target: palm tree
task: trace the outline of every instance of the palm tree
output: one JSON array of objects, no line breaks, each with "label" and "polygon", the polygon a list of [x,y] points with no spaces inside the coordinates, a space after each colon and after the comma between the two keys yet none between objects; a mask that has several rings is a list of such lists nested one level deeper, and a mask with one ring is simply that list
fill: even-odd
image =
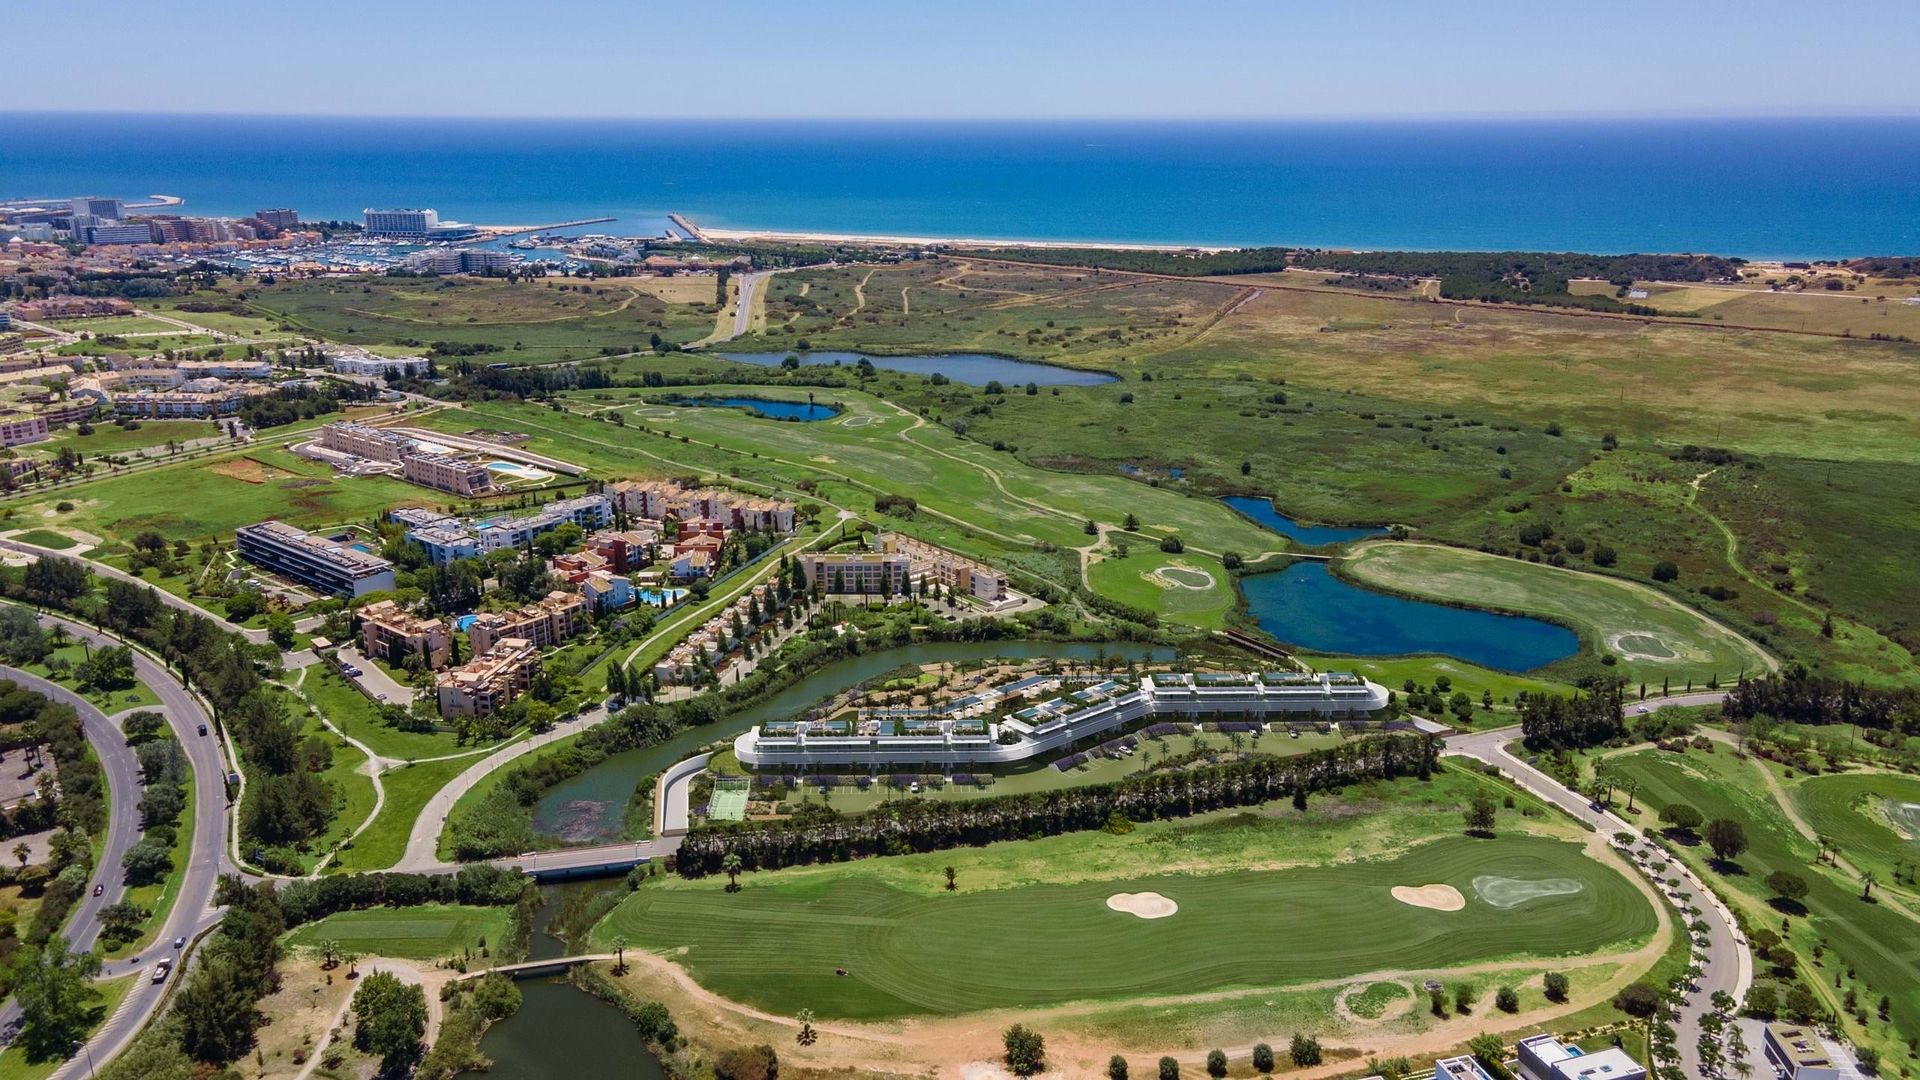
[{"label": "palm tree", "polygon": [[1870,900],[1873,886],[1877,883],[1877,879],[1876,874],[1870,870],[1864,873],[1862,878],[1863,884],[1862,900]]},{"label": "palm tree", "polygon": [[340,958],[340,946],[336,940],[324,939],[317,943],[322,955],[324,968],[330,969],[338,965]]},{"label": "palm tree", "polygon": [[738,853],[729,851],[722,858],[722,870],[727,876],[729,880],[726,891],[736,893],[739,889],[737,878],[743,868],[743,861]]},{"label": "palm tree", "polygon": [[949,865],[944,868],[944,873],[947,891],[957,891],[956,879],[957,873],[955,866]]},{"label": "palm tree", "polygon": [[817,1033],[812,1025],[814,1014],[811,1009],[802,1009],[797,1016],[800,1027],[796,1035],[796,1043],[802,1046],[809,1046],[817,1041]]},{"label": "palm tree", "polygon": [[614,970],[615,975],[622,975],[627,971],[624,962],[624,951],[628,944],[627,938],[623,935],[616,935],[611,942],[616,952],[616,964]]},{"label": "palm tree", "polygon": [[26,867],[30,854],[30,847],[23,841],[18,843],[12,848],[12,852],[19,861],[22,868]]}]

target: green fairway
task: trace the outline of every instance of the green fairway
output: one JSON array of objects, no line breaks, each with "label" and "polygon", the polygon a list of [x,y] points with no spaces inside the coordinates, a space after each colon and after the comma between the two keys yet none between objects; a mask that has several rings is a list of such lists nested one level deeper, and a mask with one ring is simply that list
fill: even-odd
[{"label": "green fairway", "polygon": [[[1777,871],[1791,872],[1809,882],[1805,916],[1793,919],[1792,943],[1807,964],[1814,941],[1822,942],[1831,958],[1808,981],[1831,1001],[1843,991],[1833,986],[1833,970],[1856,971],[1858,980],[1845,983],[1869,1003],[1884,994],[1890,998],[1892,1024],[1901,1041],[1920,1036],[1920,926],[1889,904],[1863,902],[1858,884],[1814,867],[1814,845],[1798,834],[1767,790],[1758,759],[1739,760],[1723,749],[1713,754],[1691,751],[1680,755],[1650,749],[1616,758],[1622,774],[1638,782],[1636,797],[1646,821],[1670,803],[1690,804],[1707,819],[1728,818],[1742,822],[1750,847],[1737,859],[1738,873],[1724,874],[1709,868],[1705,846],[1678,846],[1684,858],[1759,924],[1779,929],[1781,914],[1770,904],[1766,876]],[[1868,1031],[1878,1037],[1887,1026],[1875,1023]]]},{"label": "green fairway", "polygon": [[1237,600],[1231,580],[1218,560],[1194,553],[1168,554],[1138,539],[1127,539],[1128,553],[1125,558],[1106,557],[1089,565],[1088,578],[1093,588],[1103,595],[1178,622],[1213,628],[1221,626]]},{"label": "green fairway", "polygon": [[398,861],[404,851],[412,826],[428,799],[455,776],[478,761],[478,756],[392,767],[380,776],[385,798],[381,812],[367,829],[336,857],[336,865],[344,870],[364,872],[388,868]]},{"label": "green fairway", "polygon": [[1586,649],[1619,657],[1618,670],[1630,680],[1658,685],[1662,680],[1704,682],[1716,675],[1723,680],[1766,671],[1772,662],[1758,646],[1647,585],[1437,545],[1380,542],[1360,546],[1339,563],[1340,573],[1368,585],[1419,597],[1545,617],[1576,628]]},{"label": "green fairway", "polygon": [[407,909],[377,908],[339,912],[293,930],[286,939],[290,946],[314,948],[322,941],[335,940],[343,951],[412,960],[430,960],[459,955],[466,949],[478,954],[483,944],[490,949],[497,949],[509,930],[511,908],[440,904],[427,904]]},{"label": "green fairway", "polygon": [[1817,834],[1830,838],[1844,858],[1860,868],[1874,871],[1883,883],[1891,882],[1895,867],[1920,865],[1920,779],[1890,774],[1837,774],[1807,778],[1790,788],[1801,813]]},{"label": "green fairway", "polygon": [[12,538],[23,543],[56,550],[63,550],[76,546],[76,541],[64,534],[45,529],[36,528],[27,530],[16,535]]},{"label": "green fairway", "polygon": [[[665,951],[714,992],[786,1015],[806,1007],[826,1016],[869,1019],[1038,1006],[1073,1000],[1203,992],[1381,970],[1405,970],[1526,956],[1585,955],[1640,943],[1658,927],[1653,906],[1634,886],[1566,841],[1508,835],[1493,841],[1441,838],[1392,859],[1285,870],[1240,871],[1197,876],[1154,876],[927,896],[874,881],[857,862],[829,874],[749,876],[740,894],[723,893],[724,880],[651,884],[628,899],[595,931],[598,941],[622,934],[636,945]],[[1523,880],[1571,879],[1580,890],[1498,910],[1474,896],[1473,879],[1484,874]],[[1467,898],[1464,911],[1445,912],[1408,906],[1389,895],[1393,886],[1451,883]],[[1109,895],[1155,891],[1179,904],[1172,917],[1146,921],[1108,908]]]}]

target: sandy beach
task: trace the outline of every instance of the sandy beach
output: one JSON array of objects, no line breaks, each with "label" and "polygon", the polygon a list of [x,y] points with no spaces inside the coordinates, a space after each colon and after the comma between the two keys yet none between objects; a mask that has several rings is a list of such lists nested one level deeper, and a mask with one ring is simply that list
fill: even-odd
[{"label": "sandy beach", "polygon": [[989,248],[1012,247],[1043,249],[1097,248],[1111,250],[1218,252],[1234,249],[1216,246],[1107,242],[1091,240],[1081,241],[1047,241],[966,237],[931,237],[925,236],[715,228],[700,225],[700,232],[710,240],[739,242],[757,240],[791,243],[822,243],[965,248]]}]

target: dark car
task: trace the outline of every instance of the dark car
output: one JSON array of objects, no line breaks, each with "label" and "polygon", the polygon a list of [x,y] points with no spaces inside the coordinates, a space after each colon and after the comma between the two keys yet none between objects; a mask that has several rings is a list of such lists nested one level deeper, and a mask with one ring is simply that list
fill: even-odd
[{"label": "dark car", "polygon": [[205,737],[208,733],[208,728],[206,724],[203,723],[198,725],[198,734]]},{"label": "dark car", "polygon": [[92,895],[95,897],[99,897],[103,895],[104,891],[104,885],[97,883],[93,888]]}]

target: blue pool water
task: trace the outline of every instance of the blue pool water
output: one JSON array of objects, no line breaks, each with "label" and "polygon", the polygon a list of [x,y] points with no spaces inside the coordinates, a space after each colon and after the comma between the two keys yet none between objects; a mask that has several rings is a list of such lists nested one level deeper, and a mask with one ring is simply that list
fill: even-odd
[{"label": "blue pool water", "polygon": [[685,403],[696,406],[740,408],[767,418],[779,420],[808,421],[824,420],[838,415],[839,410],[831,406],[808,402],[776,400],[750,397],[691,398]]},{"label": "blue pool water", "polygon": [[688,594],[688,589],[670,588],[663,589],[643,588],[635,590],[635,594],[642,603],[657,607],[665,607],[677,602]]},{"label": "blue pool water", "polygon": [[961,353],[882,357],[842,351],[722,353],[725,358],[765,366],[779,366],[788,355],[797,355],[803,364],[854,366],[864,355],[875,367],[921,375],[941,374],[955,382],[981,387],[996,380],[1010,389],[1030,382],[1040,385],[1094,385],[1116,381],[1116,377],[1108,373],[1083,370],[983,353]]},{"label": "blue pool water", "polygon": [[1252,496],[1229,496],[1222,500],[1231,508],[1265,527],[1282,534],[1306,546],[1313,547],[1345,542],[1371,536],[1383,535],[1388,531],[1381,527],[1340,527],[1304,525],[1277,511],[1270,499]]},{"label": "blue pool water", "polygon": [[461,615],[455,619],[455,623],[457,630],[463,632],[467,631],[476,620],[477,616],[473,614]]},{"label": "blue pool water", "polygon": [[364,543],[355,543],[348,545],[351,549],[359,551],[363,553],[372,554],[374,549],[370,546]]},{"label": "blue pool water", "polygon": [[1534,618],[1458,608],[1372,591],[1341,580],[1321,561],[1301,561],[1280,572],[1249,575],[1239,582],[1250,612],[1260,627],[1278,640],[1311,651],[1360,656],[1382,656],[1435,653],[1506,671],[1528,671],[1576,653],[1579,638],[1568,628]]}]

